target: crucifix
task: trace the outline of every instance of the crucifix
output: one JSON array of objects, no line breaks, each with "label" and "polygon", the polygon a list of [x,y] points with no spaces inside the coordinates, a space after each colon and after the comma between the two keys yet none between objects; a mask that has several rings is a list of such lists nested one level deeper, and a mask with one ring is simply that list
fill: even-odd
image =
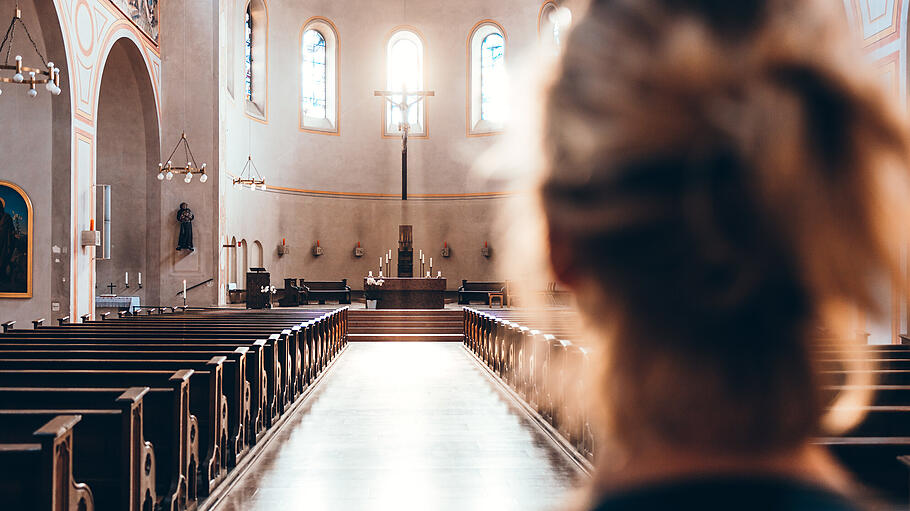
[{"label": "crucifix", "polygon": [[110,290],[110,294],[114,295],[114,289],[116,286],[112,283],[111,283],[107,286]]},{"label": "crucifix", "polygon": [[[400,91],[396,91],[380,90],[374,91],[374,96],[383,97],[393,106],[399,108],[401,117],[398,127],[402,137],[402,200],[407,200],[407,141],[410,128],[409,117],[410,108],[414,106],[426,97],[435,96],[435,91],[408,91],[404,83]],[[394,100],[395,96],[400,97],[400,101]]]}]

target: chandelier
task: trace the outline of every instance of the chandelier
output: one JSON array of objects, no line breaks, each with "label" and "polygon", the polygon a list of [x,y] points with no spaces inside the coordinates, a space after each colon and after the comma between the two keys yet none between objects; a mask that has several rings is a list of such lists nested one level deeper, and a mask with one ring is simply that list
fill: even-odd
[{"label": "chandelier", "polygon": [[[183,132],[180,139],[165,163],[158,163],[159,170],[157,177],[159,181],[168,180],[172,180],[175,174],[184,174],[184,183],[190,183],[194,175],[199,174],[199,181],[204,184],[208,178],[205,172],[207,163],[202,163],[201,166],[197,164],[190,147],[185,132]],[[186,165],[174,165],[173,158],[175,154],[183,146]]]},{"label": "chandelier", "polygon": [[[0,70],[16,72],[12,77],[0,76],[0,83],[7,83],[20,84],[29,86],[27,94],[33,98],[37,96],[37,85],[45,85],[46,90],[54,95],[58,95],[62,92],[59,83],[59,68],[55,67],[54,62],[49,62],[41,53],[21,17],[21,11],[17,2],[15,14],[11,21],[3,39],[0,43],[0,54],[5,53],[4,63],[0,65]],[[15,64],[10,64],[9,59],[12,49],[17,24],[21,26],[46,70],[24,66],[22,55],[15,55]]]},{"label": "chandelier", "polygon": [[266,190],[265,180],[261,175],[249,155],[248,159],[239,176],[233,179],[233,185],[235,189],[241,189],[247,185],[251,191],[258,189],[263,191]]}]

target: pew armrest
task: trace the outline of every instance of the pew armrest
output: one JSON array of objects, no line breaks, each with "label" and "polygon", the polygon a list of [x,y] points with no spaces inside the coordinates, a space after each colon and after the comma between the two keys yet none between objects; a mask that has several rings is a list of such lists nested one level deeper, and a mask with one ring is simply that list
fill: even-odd
[{"label": "pew armrest", "polygon": [[82,323],[87,323],[91,318],[91,314],[83,314],[80,318]]},{"label": "pew armrest", "polygon": [[34,436],[46,438],[58,438],[67,434],[82,419],[81,415],[59,415],[49,421],[39,429],[34,432]]},{"label": "pew armrest", "polygon": [[62,326],[70,321],[70,316],[68,315],[57,319],[59,327],[60,326]]},{"label": "pew armrest", "polygon": [[34,329],[38,329],[38,327],[43,326],[44,322],[45,322],[45,318],[38,318],[40,319],[32,320],[33,328]]},{"label": "pew armrest", "polygon": [[15,321],[8,321],[4,323],[3,322],[2,327],[3,333],[6,333],[13,329],[15,324]]}]

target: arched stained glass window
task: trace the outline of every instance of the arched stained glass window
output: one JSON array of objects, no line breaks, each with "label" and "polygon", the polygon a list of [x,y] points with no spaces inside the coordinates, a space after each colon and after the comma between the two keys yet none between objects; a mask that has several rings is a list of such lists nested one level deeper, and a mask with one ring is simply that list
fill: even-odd
[{"label": "arched stained glass window", "polygon": [[555,0],[548,0],[541,8],[538,21],[538,34],[541,42],[546,49],[554,55],[558,55],[561,49],[565,34],[571,24],[572,18],[571,10],[564,6],[560,7]]},{"label": "arched stained glass window", "polygon": [[245,16],[245,21],[244,25],[245,29],[244,58],[245,92],[247,100],[253,101],[253,70],[252,65],[253,59],[252,55],[253,35],[252,3],[247,5]]},{"label": "arched stained glass window", "polygon": [[310,29],[305,32],[303,38],[302,87],[302,108],[305,116],[310,118],[325,119],[327,114],[328,78],[326,39],[319,31]]},{"label": "arched stained glass window", "polygon": [[[403,33],[401,37],[393,41],[389,48],[388,63],[388,79],[387,83],[389,90],[396,91],[402,90],[411,91],[419,91],[422,87],[422,57],[418,39],[410,33]],[[420,120],[423,106],[421,101],[409,108],[408,123],[413,126],[418,125]],[[401,109],[397,106],[390,106],[389,117],[389,123],[393,127],[392,131],[397,130],[397,126],[403,121]],[[393,97],[395,102],[401,102],[402,96]],[[412,100],[417,98],[408,98]]]},{"label": "arched stained glass window", "polygon": [[486,36],[481,43],[480,80],[481,92],[481,120],[497,123],[502,122],[502,105],[505,79],[504,54],[504,37],[499,33],[495,32]]}]

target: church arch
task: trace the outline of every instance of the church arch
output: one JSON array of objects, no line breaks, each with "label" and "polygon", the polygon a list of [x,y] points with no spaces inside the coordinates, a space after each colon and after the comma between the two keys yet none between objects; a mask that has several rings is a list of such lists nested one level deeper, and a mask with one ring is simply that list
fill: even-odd
[{"label": "church arch", "polygon": [[500,24],[492,20],[483,20],[474,25],[467,40],[468,69],[467,84],[467,128],[468,136],[479,136],[495,134],[503,130],[507,106],[506,89],[507,85],[506,66],[506,46],[507,40],[505,31]]},{"label": "church arch", "polygon": [[[111,186],[111,232],[103,234],[110,237],[112,250],[109,259],[95,259],[97,282],[102,283],[121,283],[126,272],[136,279],[139,272],[143,273],[143,288],[131,287],[128,294],[138,295],[143,303],[160,303],[159,262],[158,251],[162,222],[147,219],[157,219],[160,211],[160,185],[150,169],[155,168],[160,157],[158,112],[153,84],[140,48],[132,38],[120,37],[113,42],[103,62],[97,105],[96,148],[96,184]],[[94,218],[103,219],[103,201],[98,199]]]},{"label": "church arch", "polygon": [[303,24],[300,36],[300,63],[301,67],[300,80],[300,129],[307,132],[327,134],[339,134],[340,90],[340,47],[337,29],[329,19],[321,17],[312,17]]},{"label": "church arch", "polygon": [[262,243],[258,240],[254,240],[253,245],[253,261],[252,265],[255,267],[264,267],[264,252]]},{"label": "church arch", "polygon": [[[425,40],[414,27],[401,26],[394,29],[390,34],[386,47],[386,57],[387,89],[397,91],[404,87],[409,91],[423,90],[426,72],[425,59]],[[409,133],[409,138],[424,138],[428,136],[426,101],[420,100],[410,111],[408,120],[411,125]],[[388,101],[383,101],[383,137],[398,137],[401,133],[398,123],[402,122],[400,108],[391,105]],[[400,97],[393,97],[395,101],[400,101]]]},{"label": "church arch", "polygon": [[249,270],[249,248],[246,239],[241,239],[238,245],[238,265],[239,273],[238,278],[240,283],[245,283],[245,278],[246,274]]},{"label": "church arch", "polygon": [[265,0],[249,0],[244,8],[242,33],[244,33],[242,59],[244,73],[243,82],[244,111],[246,115],[256,120],[266,122],[268,118],[268,48],[269,26],[268,11]]}]

